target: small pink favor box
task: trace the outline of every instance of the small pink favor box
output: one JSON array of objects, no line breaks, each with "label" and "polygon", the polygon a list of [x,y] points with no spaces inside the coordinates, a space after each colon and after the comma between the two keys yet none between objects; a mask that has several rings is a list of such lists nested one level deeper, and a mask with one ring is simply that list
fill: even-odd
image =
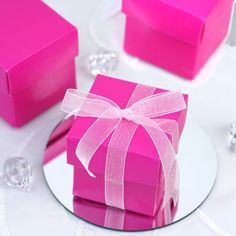
[{"label": "small pink favor box", "polygon": [[58,102],[62,99],[67,88],[76,86],[75,79],[75,66],[74,59],[78,53],[78,38],[77,29],[44,3],[41,1],[30,1],[26,0],[16,1],[8,0],[10,1],[1,1],[0,6],[0,116],[14,127],[19,127],[25,124]]},{"label": "small pink favor box", "polygon": [[[124,182],[124,209],[151,216],[154,216],[160,206],[163,196],[164,188],[161,180],[162,178],[161,163],[153,143],[143,127],[139,125],[129,146],[126,160]],[[96,118],[81,117],[77,117],[67,137],[67,162],[74,166],[74,181],[73,194],[76,196],[105,204],[104,178],[106,155],[109,142],[111,135],[106,139],[103,144],[99,147],[94,155],[89,167],[91,172],[95,174],[96,178],[91,177],[87,172],[76,155],[76,148],[79,141],[92,124],[95,122]],[[129,82],[105,76],[98,75],[90,91],[91,93],[105,97],[113,101],[123,109],[126,107],[130,97],[137,85],[136,83]],[[161,118],[172,119],[178,122],[179,128],[179,139],[184,127],[187,109],[185,109],[180,112],[174,112]],[[154,93],[159,93],[165,91],[161,89],[156,89]],[[189,96],[184,95],[186,105]]]},{"label": "small pink favor box", "polygon": [[194,78],[225,37],[227,33],[230,20],[232,6],[233,0],[122,0],[122,10],[126,15],[126,25],[124,47],[126,52],[185,78],[191,80]]}]

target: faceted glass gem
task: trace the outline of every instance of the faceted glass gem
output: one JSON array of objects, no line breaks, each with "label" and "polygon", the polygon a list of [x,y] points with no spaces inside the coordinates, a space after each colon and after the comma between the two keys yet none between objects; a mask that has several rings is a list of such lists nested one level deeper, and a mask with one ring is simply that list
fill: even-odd
[{"label": "faceted glass gem", "polygon": [[1,182],[7,186],[13,187],[15,188],[29,190],[30,184],[31,184],[32,174],[32,168],[28,161],[27,160],[23,158],[18,157],[16,158],[12,158],[5,161],[3,168],[3,174],[0,178],[1,178]]},{"label": "faceted glass gem", "polygon": [[87,69],[89,73],[90,73],[94,76],[99,75],[97,74],[111,75],[117,67],[118,65],[118,57],[116,53],[111,51],[103,50],[105,49],[101,49],[96,53],[92,54],[87,57],[86,64]]}]

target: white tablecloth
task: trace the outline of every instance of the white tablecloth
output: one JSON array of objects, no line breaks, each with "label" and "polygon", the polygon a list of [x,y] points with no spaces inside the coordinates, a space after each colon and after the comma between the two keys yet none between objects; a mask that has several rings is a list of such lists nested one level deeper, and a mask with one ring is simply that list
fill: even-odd
[{"label": "white tablecloth", "polygon": [[[236,47],[230,47],[226,45],[222,45],[203,71],[194,82],[186,82],[158,69],[152,69],[160,73],[155,78],[141,70],[135,72],[127,65],[125,61],[121,61],[115,75],[124,79],[172,89],[179,89],[190,94],[190,114],[206,131],[211,138],[216,148],[219,159],[219,171],[216,184],[212,193],[205,203],[200,207],[201,211],[196,212],[180,222],[168,227],[150,232],[135,233],[141,235],[161,235],[165,236],[186,235],[198,236],[224,235],[236,235],[236,155],[227,151],[229,126],[230,122],[236,118]],[[0,167],[6,158],[18,155],[28,158],[33,167],[33,182],[31,192],[27,193],[0,187],[0,236],[47,236],[55,235],[59,236],[70,235],[117,235],[122,233],[102,229],[83,222],[70,214],[55,200],[45,182],[41,165],[45,145],[50,132],[63,115],[57,105],[28,125],[19,130],[10,128],[4,121],[0,119]],[[45,0],[48,4],[79,28],[80,40],[80,54],[77,64],[78,87],[82,89],[89,89],[94,79],[87,74],[84,68],[84,60],[87,55],[95,51],[97,47],[93,42],[88,31],[88,25],[94,8],[98,6],[100,0]],[[123,233],[124,236],[130,233]]]}]

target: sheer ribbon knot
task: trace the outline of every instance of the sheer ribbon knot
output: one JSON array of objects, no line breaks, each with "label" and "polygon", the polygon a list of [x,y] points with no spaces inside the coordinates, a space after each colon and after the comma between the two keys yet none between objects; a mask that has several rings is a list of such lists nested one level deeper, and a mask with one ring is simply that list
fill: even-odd
[{"label": "sheer ribbon knot", "polygon": [[133,113],[131,109],[125,109],[121,110],[122,112],[122,117],[127,120],[130,121],[132,121],[133,117]]}]

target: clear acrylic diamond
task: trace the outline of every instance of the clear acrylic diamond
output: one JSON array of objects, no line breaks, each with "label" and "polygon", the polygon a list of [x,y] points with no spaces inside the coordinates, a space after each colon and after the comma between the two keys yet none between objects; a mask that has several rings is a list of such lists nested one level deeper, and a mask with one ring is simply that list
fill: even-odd
[{"label": "clear acrylic diamond", "polygon": [[97,53],[89,55],[86,61],[86,66],[89,72],[90,73],[95,76],[99,74],[111,75],[117,67],[118,65],[118,57],[116,53],[111,51],[103,50],[105,49],[100,49]]},{"label": "clear acrylic diamond", "polygon": [[21,189],[29,190],[30,184],[31,184],[32,174],[32,168],[28,161],[26,159],[16,157],[18,158],[12,158],[5,161],[3,168],[3,174],[1,177],[1,181],[7,186],[8,186]]},{"label": "clear acrylic diamond", "polygon": [[235,121],[231,123],[230,130],[230,149],[232,152],[236,152],[236,121]]}]

